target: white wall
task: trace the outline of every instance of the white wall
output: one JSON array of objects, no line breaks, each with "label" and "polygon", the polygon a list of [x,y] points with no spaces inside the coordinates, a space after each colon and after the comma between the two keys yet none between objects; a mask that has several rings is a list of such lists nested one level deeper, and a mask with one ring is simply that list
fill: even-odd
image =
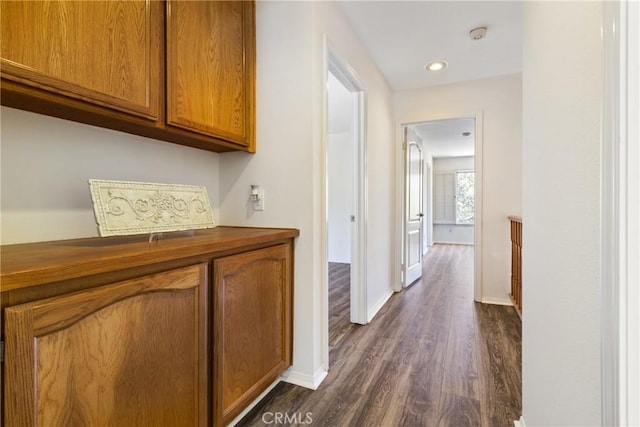
[{"label": "white wall", "polygon": [[[294,307],[294,365],[291,371],[296,378],[312,382],[322,378],[326,354],[322,341],[323,330],[322,311],[327,308],[321,292],[327,251],[323,244],[326,228],[323,218],[325,186],[325,146],[323,140],[325,125],[323,101],[326,84],[323,38],[324,33],[335,53],[351,65],[367,88],[367,131],[368,209],[367,228],[369,243],[367,250],[367,302],[371,313],[391,295],[392,219],[393,177],[392,148],[392,96],[389,88],[350,28],[338,5],[331,2],[257,2],[257,153],[252,156],[241,153],[226,155],[220,163],[220,194],[221,222],[228,224],[295,227],[301,230],[296,249]],[[266,211],[256,213],[247,210],[249,186],[253,183],[261,184],[266,190]]]},{"label": "white wall", "polygon": [[600,299],[599,194],[601,89],[602,83],[601,2],[527,2],[524,7],[523,137],[523,414],[527,426],[593,426],[601,424],[600,340]]},{"label": "white wall", "polygon": [[434,173],[451,171],[462,170],[474,170],[474,156],[465,156],[463,157],[438,157],[434,158]]},{"label": "white wall", "polygon": [[187,184],[206,186],[215,217],[218,221],[218,154],[73,122],[9,108],[1,107],[1,244],[7,244],[98,236],[88,185],[88,178]]},{"label": "white wall", "polygon": [[[434,224],[433,229],[434,243],[474,244],[474,225]],[[464,156],[466,157],[433,158],[434,174],[462,170],[474,170],[474,156]]]},{"label": "white wall", "polygon": [[440,224],[434,224],[433,232],[434,236],[434,244],[457,244],[474,245],[474,227],[470,225]]},{"label": "white wall", "polygon": [[351,132],[328,133],[328,154],[327,158],[328,180],[328,262],[345,263],[351,263],[351,225],[350,216],[353,212],[353,140]]},{"label": "white wall", "polygon": [[434,241],[433,234],[433,158],[431,154],[428,150],[424,150],[425,155],[424,184],[424,206],[425,218],[424,248],[423,250],[425,254],[429,247],[433,245]]},{"label": "white wall", "polygon": [[521,181],[522,153],[522,82],[520,74],[492,78],[396,93],[394,97],[396,124],[399,129],[401,123],[415,123],[429,120],[469,116],[483,112],[483,154],[475,153],[483,156],[482,256],[482,299],[507,302],[510,289],[511,252],[508,215],[520,215],[522,211]]}]

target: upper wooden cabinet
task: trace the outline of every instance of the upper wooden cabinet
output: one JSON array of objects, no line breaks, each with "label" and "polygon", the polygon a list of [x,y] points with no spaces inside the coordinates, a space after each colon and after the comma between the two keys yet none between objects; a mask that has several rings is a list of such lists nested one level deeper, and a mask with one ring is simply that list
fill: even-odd
[{"label": "upper wooden cabinet", "polygon": [[[254,61],[248,60],[254,56],[252,11],[253,3],[238,1],[170,1],[167,6],[167,122],[172,125],[214,136],[222,136],[241,145],[249,145],[252,132],[252,120],[253,91],[249,84],[254,81]],[[193,55],[199,51],[202,55]]]},{"label": "upper wooden cabinet", "polygon": [[81,100],[155,120],[159,118],[158,98],[160,89],[161,33],[160,27],[162,6],[159,2],[125,1],[3,1],[1,7],[2,51],[2,77],[31,87],[40,88]]},{"label": "upper wooden cabinet", "polygon": [[253,1],[109,1],[103,0],[87,1],[60,0],[56,1],[0,1],[1,37],[2,104],[26,110],[213,151],[241,150],[255,153],[255,6]]}]

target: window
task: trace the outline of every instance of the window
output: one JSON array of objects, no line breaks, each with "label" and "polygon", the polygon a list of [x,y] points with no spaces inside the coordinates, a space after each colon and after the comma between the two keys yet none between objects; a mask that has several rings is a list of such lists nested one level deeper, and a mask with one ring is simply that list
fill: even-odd
[{"label": "window", "polygon": [[457,171],[456,176],[455,214],[455,220],[456,224],[474,224],[474,171]]},{"label": "window", "polygon": [[459,170],[448,172],[438,173],[434,175],[434,223],[439,224],[449,224],[474,225],[475,210],[474,201],[474,171],[468,170]]}]

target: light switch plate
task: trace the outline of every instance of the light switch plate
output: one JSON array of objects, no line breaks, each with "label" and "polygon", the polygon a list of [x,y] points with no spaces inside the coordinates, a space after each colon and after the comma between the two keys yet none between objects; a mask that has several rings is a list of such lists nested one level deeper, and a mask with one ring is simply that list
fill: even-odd
[{"label": "light switch plate", "polygon": [[253,207],[254,211],[264,211],[265,209],[265,193],[263,189],[259,190],[259,198],[258,200],[253,202]]}]

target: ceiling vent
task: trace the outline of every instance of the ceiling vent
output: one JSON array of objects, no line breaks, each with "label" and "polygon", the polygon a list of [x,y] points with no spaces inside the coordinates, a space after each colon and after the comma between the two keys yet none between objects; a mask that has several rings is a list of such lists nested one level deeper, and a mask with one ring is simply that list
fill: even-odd
[{"label": "ceiling vent", "polygon": [[487,32],[487,27],[485,26],[481,26],[483,27],[478,27],[471,30],[469,34],[472,40],[480,40],[484,38]]}]

